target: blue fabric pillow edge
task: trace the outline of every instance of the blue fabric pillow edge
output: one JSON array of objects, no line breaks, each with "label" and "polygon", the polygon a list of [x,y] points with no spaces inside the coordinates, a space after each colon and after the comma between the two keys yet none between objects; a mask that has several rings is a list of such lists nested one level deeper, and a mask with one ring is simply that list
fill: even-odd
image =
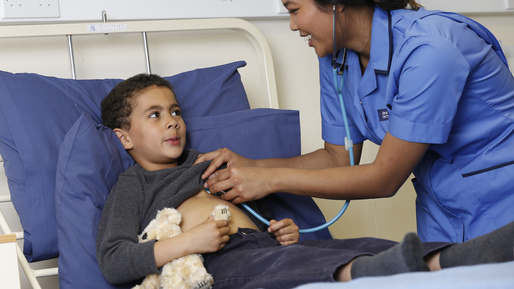
[{"label": "blue fabric pillow edge", "polygon": [[[103,277],[97,264],[96,255],[96,234],[103,207],[111,188],[117,180],[119,174],[133,164],[133,160],[126,152],[113,131],[101,125],[97,125],[87,113],[83,113],[74,125],[66,135],[59,153],[56,177],[56,207],[58,244],[60,255],[58,260],[59,266],[59,280],[60,288],[86,288],[92,284],[97,288],[129,288],[125,286],[116,286],[108,283]],[[96,146],[88,146],[92,142]]]}]

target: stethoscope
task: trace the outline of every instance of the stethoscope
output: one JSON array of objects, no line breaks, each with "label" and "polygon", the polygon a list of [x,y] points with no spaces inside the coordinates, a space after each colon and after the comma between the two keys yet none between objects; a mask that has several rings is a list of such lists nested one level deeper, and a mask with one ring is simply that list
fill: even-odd
[{"label": "stethoscope", "polygon": [[[345,106],[343,99],[344,75],[347,53],[347,49],[344,47],[343,56],[343,61],[338,69],[336,62],[337,57],[336,46],[336,4],[333,4],[333,41],[334,45],[333,52],[333,59],[332,63],[333,67],[334,87],[338,96],[340,104],[346,132],[345,145],[346,150],[349,151],[350,165],[354,167],[353,142],[351,138]],[[326,223],[316,227],[298,230],[301,233],[309,233],[318,231],[327,228],[338,220],[344,213],[349,206],[350,200],[346,200],[344,205],[336,216]],[[246,204],[242,203],[241,205],[249,212],[263,223],[269,226],[269,221],[261,216]],[[338,85],[338,75],[340,79]],[[206,189],[208,193],[210,193],[208,189]]]}]

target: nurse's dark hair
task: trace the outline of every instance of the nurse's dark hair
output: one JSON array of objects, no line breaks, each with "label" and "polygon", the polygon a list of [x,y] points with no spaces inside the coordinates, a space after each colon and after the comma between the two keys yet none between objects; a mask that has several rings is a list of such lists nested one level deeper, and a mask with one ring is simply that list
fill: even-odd
[{"label": "nurse's dark hair", "polygon": [[376,5],[385,10],[409,9],[414,10],[419,10],[422,6],[414,0],[313,0],[318,7],[322,9],[326,9],[330,7],[334,4],[342,4],[348,6],[367,6],[371,7]]},{"label": "nurse's dark hair", "polygon": [[162,87],[169,88],[174,95],[175,95],[173,87],[166,79],[154,74],[138,74],[127,79],[117,84],[101,102],[101,116],[103,125],[112,129],[118,128],[130,130],[131,115],[136,104],[135,97],[141,94],[147,89],[151,87]]}]

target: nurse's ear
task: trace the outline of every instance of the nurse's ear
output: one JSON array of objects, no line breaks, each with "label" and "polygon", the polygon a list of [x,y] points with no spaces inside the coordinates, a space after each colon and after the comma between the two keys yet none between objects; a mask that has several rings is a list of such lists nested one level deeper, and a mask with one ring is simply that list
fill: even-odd
[{"label": "nurse's ear", "polygon": [[334,0],[332,1],[333,5],[333,11],[334,9],[336,13],[340,13],[344,12],[344,10],[346,6],[345,4],[340,4],[338,0]]}]

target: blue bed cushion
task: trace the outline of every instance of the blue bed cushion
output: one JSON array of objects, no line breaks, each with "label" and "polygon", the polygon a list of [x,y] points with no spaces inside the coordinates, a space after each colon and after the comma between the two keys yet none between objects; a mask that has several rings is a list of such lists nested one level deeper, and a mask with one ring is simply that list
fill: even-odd
[{"label": "blue bed cushion", "polygon": [[133,159],[128,155],[112,130],[95,123],[89,114],[84,113],[73,126],[66,135],[59,153],[56,177],[56,191],[55,200],[56,204],[57,230],[60,254],[58,261],[59,269],[59,288],[88,288],[94,284],[94,288],[115,288],[104,279],[96,262],[95,243],[101,212],[111,187],[114,185],[120,173],[134,163]]},{"label": "blue bed cushion", "polygon": [[209,152],[221,148],[226,147],[243,156],[253,159],[298,156],[301,152],[301,147],[299,117],[299,112],[292,110],[280,110],[268,108],[261,108],[249,110],[229,113],[204,117],[190,118],[184,118],[187,127],[186,148],[192,148],[202,152]]},{"label": "blue bed cushion", "polygon": [[[95,239],[102,208],[110,190],[117,178],[118,173],[128,168],[132,161],[111,130],[95,123],[93,118],[84,113],[66,135],[59,156],[57,168],[56,193],[59,246],[59,278],[60,288],[86,288],[94,283],[96,288],[118,288],[107,283],[99,271],[95,255]],[[229,113],[224,115],[185,119],[188,130],[188,147],[204,151],[210,151],[222,147],[228,147],[248,157],[256,158],[265,157],[286,157],[300,154],[300,131],[298,111],[267,109],[255,109]],[[278,218],[291,217],[302,227],[324,222],[323,216],[311,198],[288,195],[283,195],[290,199],[270,198],[269,203],[272,207],[274,215]],[[310,236],[316,238],[331,238],[327,231]]]},{"label": "blue bed cushion", "polygon": [[504,263],[455,267],[433,272],[422,272],[398,274],[392,276],[370,277],[360,278],[349,282],[335,283],[317,282],[296,287],[296,289],[374,289],[378,288],[383,289],[410,289],[414,288],[419,289],[453,289],[457,288],[476,289],[484,289],[488,288],[501,289],[509,289],[513,288],[514,282],[514,261]]},{"label": "blue bed cushion", "polygon": [[[65,135],[83,112],[87,112],[95,122],[100,123],[100,102],[121,79],[83,80],[62,79],[27,73],[15,74],[0,71],[0,153],[4,160],[4,164],[13,203],[17,211],[24,230],[24,253],[30,262],[52,258],[58,256],[54,193],[55,191],[55,175],[58,151]],[[248,109],[249,105],[237,68],[244,66],[245,62],[241,61],[223,65],[190,71],[166,78],[174,85],[177,98],[185,112],[184,117],[198,117]]]}]

